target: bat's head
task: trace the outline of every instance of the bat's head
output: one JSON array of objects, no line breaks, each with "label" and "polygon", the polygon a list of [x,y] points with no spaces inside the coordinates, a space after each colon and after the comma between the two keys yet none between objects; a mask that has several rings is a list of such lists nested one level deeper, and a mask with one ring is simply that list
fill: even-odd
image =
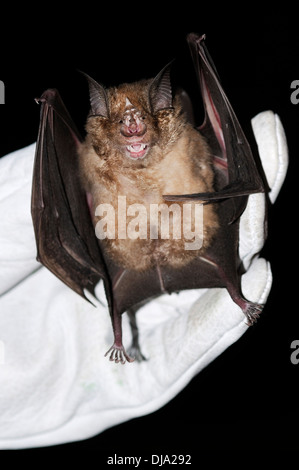
[{"label": "bat's head", "polygon": [[174,142],[180,133],[182,125],[181,108],[173,96],[170,78],[170,63],[152,80],[145,80],[128,84],[123,84],[117,87],[106,89],[87,75],[89,85],[91,109],[86,127],[89,137],[96,152],[103,157],[114,159],[116,163],[122,166],[130,166],[139,165],[146,166],[152,161],[156,161],[162,156],[166,146]]}]

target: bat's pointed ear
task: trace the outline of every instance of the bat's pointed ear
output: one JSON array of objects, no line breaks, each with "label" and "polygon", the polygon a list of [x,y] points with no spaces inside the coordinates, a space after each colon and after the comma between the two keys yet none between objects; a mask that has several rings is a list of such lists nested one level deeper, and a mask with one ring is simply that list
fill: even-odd
[{"label": "bat's pointed ear", "polygon": [[149,92],[149,96],[153,114],[163,109],[168,109],[173,107],[172,104],[173,96],[171,83],[170,76],[172,62],[171,62],[165,66],[153,80],[150,85]]},{"label": "bat's pointed ear", "polygon": [[89,94],[90,98],[91,110],[90,115],[102,116],[108,119],[109,115],[109,111],[108,100],[107,94],[104,87],[84,72],[81,72],[87,80],[89,88]]}]

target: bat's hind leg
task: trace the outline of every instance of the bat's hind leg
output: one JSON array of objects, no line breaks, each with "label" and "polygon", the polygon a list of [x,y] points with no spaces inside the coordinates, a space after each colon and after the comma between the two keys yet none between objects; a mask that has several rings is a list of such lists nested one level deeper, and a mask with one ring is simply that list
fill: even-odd
[{"label": "bat's hind leg", "polygon": [[106,352],[105,357],[109,355],[109,360],[114,362],[119,363],[125,364],[125,362],[133,362],[134,360],[126,351],[122,343],[122,319],[121,315],[117,311],[114,306],[112,314],[112,323],[114,335],[114,342],[110,349]]},{"label": "bat's hind leg", "polygon": [[136,313],[138,309],[138,307],[136,308],[131,308],[127,310],[127,312],[129,319],[131,328],[132,336],[132,344],[129,350],[130,356],[132,356],[139,362],[146,360],[146,359],[142,353],[141,350],[139,342],[139,336],[137,324],[136,319]]},{"label": "bat's hind leg", "polygon": [[232,299],[242,310],[247,320],[248,326],[252,326],[258,319],[263,309],[264,305],[259,303],[253,302],[248,300],[243,296],[241,288],[241,280],[240,276],[237,272],[237,270],[233,271],[227,272],[218,264],[211,259],[207,257],[201,257],[201,259],[211,264],[216,268],[218,273]]},{"label": "bat's hind leg", "polygon": [[255,303],[257,302],[252,302],[248,300],[243,297],[240,291],[235,291],[235,288],[231,286],[227,286],[227,289],[229,293],[234,301],[242,310],[247,319],[246,323],[247,323],[248,326],[252,326],[258,319],[263,309],[263,304]]},{"label": "bat's hind leg", "polygon": [[225,282],[227,290],[230,295],[232,299],[242,310],[247,320],[246,322],[248,326],[252,326],[258,319],[263,309],[263,304],[261,304],[247,300],[242,293],[240,280],[240,276],[236,273],[235,279],[231,279],[223,272],[221,268],[219,268],[220,274]]}]

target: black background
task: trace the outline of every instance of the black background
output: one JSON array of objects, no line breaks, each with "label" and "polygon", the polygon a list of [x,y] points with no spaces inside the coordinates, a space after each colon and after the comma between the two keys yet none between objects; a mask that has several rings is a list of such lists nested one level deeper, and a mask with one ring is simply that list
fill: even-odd
[{"label": "black background", "polygon": [[18,9],[19,22],[8,12],[6,18],[9,28],[1,34],[0,78],[5,84],[5,105],[0,106],[0,156],[36,141],[39,118],[39,107],[34,101],[46,88],[57,87],[82,133],[88,106],[87,88],[77,69],[87,72],[105,86],[154,76],[169,61],[176,57],[175,70],[178,81],[194,93],[195,79],[185,38],[188,32],[207,33],[206,43],[215,63],[225,90],[251,143],[255,146],[249,120],[261,111],[271,109],[280,116],[288,139],[290,165],[285,184],[269,215],[269,236],[262,254],[271,262],[274,279],[268,302],[258,323],[196,377],[175,399],[158,411],[112,428],[95,437],[84,441],[36,450],[28,450],[24,453],[88,450],[97,451],[100,464],[110,455],[138,455],[191,453],[195,460],[204,450],[298,449],[297,425],[299,420],[298,381],[299,366],[291,363],[291,342],[299,338],[296,273],[297,253],[296,201],[299,116],[299,107],[290,102],[291,82],[299,78],[299,37],[296,11],[287,7],[261,12],[243,4],[239,8],[193,7],[182,1],[178,8],[160,4],[127,4],[120,9],[115,5],[112,9],[80,5],[79,11],[57,10],[52,14],[45,10],[32,13]]}]

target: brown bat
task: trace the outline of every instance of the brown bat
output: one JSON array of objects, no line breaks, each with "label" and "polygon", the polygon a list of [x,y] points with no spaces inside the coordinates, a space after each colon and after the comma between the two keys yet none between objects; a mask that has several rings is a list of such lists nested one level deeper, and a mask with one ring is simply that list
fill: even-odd
[{"label": "brown bat", "polygon": [[[114,362],[132,361],[131,353],[139,360],[144,359],[139,346],[135,314],[142,304],[161,294],[196,288],[224,287],[243,311],[249,324],[255,322],[262,309],[261,305],[251,302],[243,297],[240,285],[242,266],[238,253],[239,231],[239,219],[246,206],[249,194],[266,190],[240,125],[222,88],[204,44],[204,36],[189,34],[188,39],[205,107],[205,121],[198,129],[189,120],[190,101],[184,92],[172,92],[169,64],[154,78],[107,89],[88,76],[91,109],[86,124],[87,137],[82,140],[57,91],[48,89],[40,99],[42,107],[34,170],[32,197],[32,210],[39,260],[72,289],[85,298],[84,288],[93,294],[99,280],[103,280],[114,330],[114,343],[107,353]],[[130,355],[125,351],[122,341],[121,314],[126,311],[129,315],[133,334],[133,342]]]}]

